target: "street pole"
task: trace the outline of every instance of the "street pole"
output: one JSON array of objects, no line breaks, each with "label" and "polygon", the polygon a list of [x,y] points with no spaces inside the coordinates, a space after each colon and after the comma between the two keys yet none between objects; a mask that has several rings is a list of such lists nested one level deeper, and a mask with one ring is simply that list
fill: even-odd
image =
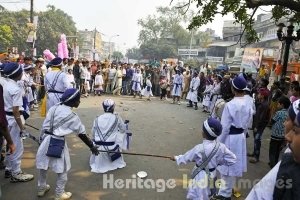
[{"label": "street pole", "polygon": [[33,23],[33,0],[31,0],[30,5],[30,23]]},{"label": "street pole", "polygon": [[284,58],[283,62],[282,75],[282,77],[285,77],[287,73],[287,69],[289,58],[289,54],[290,46],[293,41],[293,35],[294,27],[291,23],[287,28],[287,34],[285,42]]},{"label": "street pole", "polygon": [[292,42],[293,41],[286,40],[284,55],[283,61],[282,76],[283,77],[285,77],[287,73],[287,69],[289,57],[289,52],[290,46]]},{"label": "street pole", "polygon": [[296,36],[293,36],[294,28],[293,23],[291,20],[290,23],[287,27],[286,36],[283,32],[283,28],[286,27],[283,23],[279,23],[278,25],[277,36],[280,42],[281,41],[285,41],[284,55],[283,60],[282,73],[282,77],[285,78],[287,74],[287,70],[289,58],[289,53],[290,47],[293,41],[299,41],[300,39],[300,29],[297,30],[297,32]]}]

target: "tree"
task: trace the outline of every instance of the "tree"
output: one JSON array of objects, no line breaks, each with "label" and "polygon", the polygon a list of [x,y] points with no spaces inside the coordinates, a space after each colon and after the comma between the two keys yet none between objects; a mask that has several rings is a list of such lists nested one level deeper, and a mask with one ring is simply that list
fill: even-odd
[{"label": "tree", "polygon": [[[246,33],[246,38],[249,43],[258,41],[258,38],[256,32],[253,27],[254,21],[253,17],[259,7],[264,6],[273,6],[272,10],[272,14],[273,18],[276,22],[283,17],[291,18],[294,21],[300,21],[300,0],[246,0],[242,1],[238,0],[209,0],[205,1],[197,0],[190,0],[187,2],[182,4],[179,8],[189,10],[191,4],[196,4],[198,14],[193,17],[188,27],[191,30],[195,28],[206,24],[213,21],[215,15],[220,14],[224,16],[228,14],[233,14],[236,23],[239,23],[243,25],[244,29],[241,34],[241,38],[244,33]],[[171,0],[172,4],[173,0]]]},{"label": "tree", "polygon": [[5,25],[0,25],[0,48],[2,51],[7,49],[8,48],[9,48],[13,38],[12,31],[10,27],[11,26]]},{"label": "tree", "polygon": [[119,61],[124,57],[122,53],[118,51],[114,51],[112,54],[112,58],[115,60]]},{"label": "tree", "polygon": [[158,7],[155,14],[147,16],[145,19],[139,19],[138,23],[141,28],[138,41],[140,45],[140,51],[143,57],[147,59],[159,59],[164,58],[173,57],[177,56],[177,49],[182,45],[188,45],[191,37],[189,31],[184,28],[182,24],[187,21],[189,15],[183,15],[183,11],[174,7]]},{"label": "tree", "polygon": [[142,58],[142,56],[139,48],[130,48],[132,49],[128,49],[126,53],[126,57],[129,59],[133,59],[138,60]]},{"label": "tree", "polygon": [[[37,31],[37,39],[35,45],[37,49],[38,54],[42,54],[45,49],[50,49],[54,54],[57,50],[57,45],[60,39],[60,35],[63,33],[67,35],[76,35],[76,30],[75,23],[70,16],[65,13],[61,10],[57,9],[53,6],[48,6],[45,12],[34,13],[34,15],[38,15],[39,19]],[[15,12],[0,8],[1,17],[0,20],[0,27],[5,26],[10,27],[12,34],[12,39],[9,45],[13,47],[18,47],[19,52],[24,51],[27,55],[31,54],[32,43],[26,43],[28,35],[30,29],[27,27],[28,19],[30,15],[29,11],[25,10],[17,11]]]},{"label": "tree", "polygon": [[69,35],[76,35],[76,28],[75,23],[72,18],[72,17],[67,14],[61,10],[57,9],[53,6],[49,5],[47,7],[47,11],[39,13],[39,21],[37,35],[37,44],[36,44],[38,52],[42,52],[46,49],[50,49],[53,53],[57,52],[57,46],[60,40],[60,35],[63,33],[68,36]]}]

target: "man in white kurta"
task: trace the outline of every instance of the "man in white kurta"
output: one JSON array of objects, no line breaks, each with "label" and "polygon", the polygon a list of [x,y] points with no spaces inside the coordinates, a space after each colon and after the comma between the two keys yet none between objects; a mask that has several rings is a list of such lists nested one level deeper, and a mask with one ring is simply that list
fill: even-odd
[{"label": "man in white kurta", "polygon": [[182,74],[180,69],[179,68],[176,72],[176,75],[174,76],[173,83],[173,88],[172,90],[173,102],[171,103],[175,104],[175,100],[177,99],[177,102],[180,106],[180,99],[182,92],[183,86],[182,88],[183,82],[183,80],[184,78]]},{"label": "man in white kurta", "polygon": [[197,110],[198,110],[198,104],[197,106],[198,100],[198,89],[200,85],[200,79],[198,75],[198,73],[194,72],[194,76],[190,83],[190,88],[186,99],[190,100],[189,101],[189,103],[187,107],[193,107],[193,103],[194,105],[194,109]]},{"label": "man in white kurta", "polygon": [[[199,167],[203,167],[201,171],[193,178],[192,182],[189,186],[187,195],[187,199],[200,200],[208,200],[211,195],[211,187],[216,183],[211,183],[215,176],[216,175],[215,170],[218,165],[223,165],[230,166],[236,162],[236,156],[223,144],[216,141],[217,136],[221,134],[222,128],[220,123],[217,119],[210,118],[204,121],[203,130],[203,143],[197,145],[183,155],[175,156],[175,159],[178,165],[182,164],[186,164],[190,162],[195,162],[196,165],[192,173]],[[209,161],[205,167],[203,164],[216,147],[216,152],[213,157]],[[217,145],[219,145],[217,149]]]},{"label": "man in white kurta", "polygon": [[210,109],[210,113],[212,113],[216,102],[220,97],[221,99],[221,85],[222,77],[219,75],[217,75],[216,81],[213,88],[211,92],[210,106],[209,111]]},{"label": "man in white kurta", "polygon": [[92,142],[86,135],[85,126],[82,124],[80,119],[77,114],[72,111],[72,107],[78,107],[80,102],[80,94],[78,90],[74,88],[66,90],[61,99],[61,103],[51,107],[43,123],[41,137],[41,143],[37,152],[36,159],[36,166],[39,171],[38,188],[38,197],[44,196],[47,191],[49,191],[50,187],[46,182],[47,172],[49,168],[58,175],[57,179],[55,192],[56,194],[55,200],[68,199],[73,195],[69,192],[65,192],[65,186],[67,182],[67,174],[71,167],[70,157],[68,148],[66,140],[60,158],[47,156],[49,145],[52,138],[60,139],[61,140],[65,140],[65,136],[75,133],[87,146],[89,146],[92,152],[97,154],[97,147],[94,146]]},{"label": "man in white kurta", "polygon": [[221,119],[221,123],[223,128],[222,133],[218,138],[220,142],[224,143],[237,157],[237,161],[234,165],[230,166],[222,166],[218,167],[221,177],[225,182],[225,186],[220,189],[218,195],[213,199],[222,199],[231,198],[233,188],[235,183],[236,177],[242,177],[243,173],[247,171],[246,142],[245,132],[248,128],[248,124],[251,119],[252,115],[252,105],[249,105],[244,96],[244,90],[246,86],[246,81],[241,75],[232,80],[232,88],[235,94],[235,97],[225,105],[222,115]]},{"label": "man in white kurta", "polygon": [[47,111],[53,106],[61,101],[60,100],[60,99],[65,90],[69,88],[70,86],[68,82],[67,75],[62,70],[61,72],[62,59],[58,57],[56,58],[55,58],[50,62],[52,70],[46,74],[44,82],[46,93],[47,91]]},{"label": "man in white kurta", "polygon": [[7,77],[6,81],[2,82],[3,89],[4,107],[5,112],[8,123],[8,128],[13,142],[16,146],[16,150],[14,154],[7,154],[6,161],[5,178],[11,178],[11,182],[26,182],[31,180],[35,177],[30,174],[26,174],[22,172],[21,167],[21,161],[23,154],[24,150],[23,141],[20,136],[21,132],[25,132],[25,121],[22,113],[24,112],[22,94],[23,96],[23,88],[20,87],[17,82],[21,79],[23,71],[21,65],[14,63],[7,63],[4,68],[3,74]]},{"label": "man in white kurta", "polygon": [[141,72],[140,74],[140,69],[138,69],[137,68],[136,73],[133,74],[132,83],[132,89],[134,93],[134,99],[138,93],[141,92],[142,76]]},{"label": "man in white kurta", "polygon": [[[114,113],[114,109],[115,105],[114,101],[110,99],[106,99],[103,103],[103,106],[105,113],[96,118],[94,122],[92,130],[93,134],[92,137],[95,143],[95,144],[99,146],[99,150],[106,151],[111,151],[118,152],[123,149],[127,149],[126,141],[127,137],[125,133],[126,131],[126,126],[122,119],[118,114]],[[105,152],[101,152],[99,155],[95,156],[96,155],[91,155],[90,159],[90,163],[91,171],[95,173],[103,173],[120,168],[125,168],[126,164],[121,154],[113,154]]]}]

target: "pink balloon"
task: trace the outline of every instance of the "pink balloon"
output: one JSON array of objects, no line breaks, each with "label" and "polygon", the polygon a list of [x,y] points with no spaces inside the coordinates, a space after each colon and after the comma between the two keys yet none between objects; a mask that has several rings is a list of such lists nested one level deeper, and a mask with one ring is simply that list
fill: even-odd
[{"label": "pink balloon", "polygon": [[64,44],[60,43],[58,45],[58,57],[63,58],[64,58],[63,45]]},{"label": "pink balloon", "polygon": [[56,57],[51,53],[51,51],[47,49],[43,51],[43,54],[45,58],[49,61],[50,61]]}]

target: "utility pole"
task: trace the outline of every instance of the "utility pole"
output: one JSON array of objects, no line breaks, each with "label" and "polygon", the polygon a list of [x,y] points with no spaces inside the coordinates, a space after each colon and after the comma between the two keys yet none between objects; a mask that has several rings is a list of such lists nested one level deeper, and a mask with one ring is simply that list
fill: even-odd
[{"label": "utility pole", "polygon": [[93,51],[93,60],[95,61],[96,47],[96,33],[97,31],[95,26],[94,34],[94,38]]},{"label": "utility pole", "polygon": [[33,0],[31,0],[30,9],[30,23],[33,23]]}]

